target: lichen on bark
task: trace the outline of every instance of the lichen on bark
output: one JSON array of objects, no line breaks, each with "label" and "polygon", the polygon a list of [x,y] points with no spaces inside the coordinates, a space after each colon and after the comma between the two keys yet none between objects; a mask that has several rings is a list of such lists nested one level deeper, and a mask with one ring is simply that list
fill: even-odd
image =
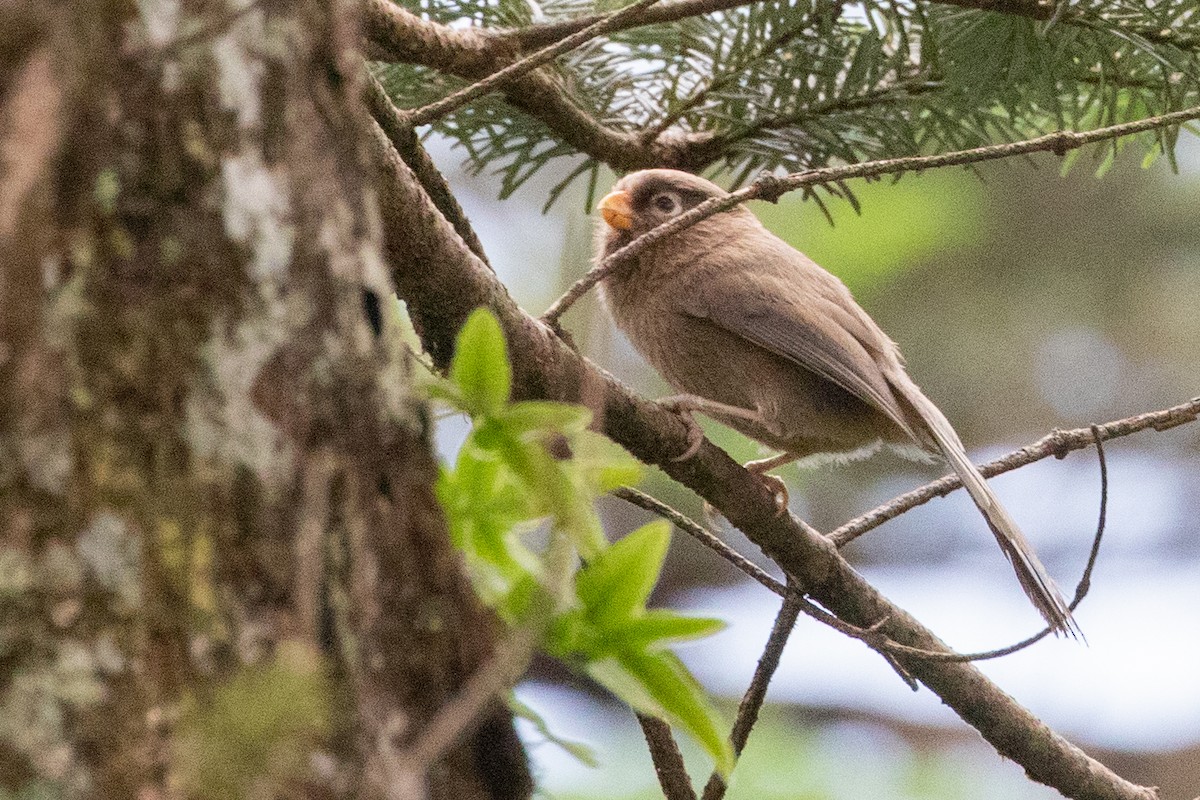
[{"label": "lichen on bark", "polygon": [[[261,796],[320,798],[379,796],[387,779],[377,757],[390,718],[426,719],[488,655],[490,625],[463,579],[430,488],[435,475],[421,399],[412,393],[406,350],[393,333],[375,192],[362,161],[356,17],[340,0],[211,8],[185,4],[93,4],[76,0],[49,10],[27,2],[37,39],[24,50],[14,76],[0,75],[4,119],[42,97],[60,101],[32,125],[4,126],[3,135],[42,136],[18,182],[0,175],[3,202],[15,208],[20,234],[0,241],[0,531],[0,792],[42,791],[48,796],[174,798]],[[430,784],[431,797],[491,798],[490,777],[468,741]],[[428,606],[462,625],[417,632],[430,646],[426,662],[410,651],[404,612]],[[529,784],[521,755],[502,777],[515,787]],[[505,709],[491,725],[516,741]],[[223,761],[216,771],[193,759],[198,752]]]}]

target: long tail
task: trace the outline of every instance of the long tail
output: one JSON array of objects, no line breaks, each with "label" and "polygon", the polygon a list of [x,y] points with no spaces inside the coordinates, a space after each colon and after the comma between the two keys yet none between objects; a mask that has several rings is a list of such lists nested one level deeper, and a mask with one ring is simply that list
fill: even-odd
[{"label": "long tail", "polygon": [[1072,615],[1067,602],[1030,545],[977,468],[970,460],[961,441],[944,415],[915,385],[908,382],[910,386],[898,386],[905,398],[925,423],[928,430],[989,524],[1001,548],[1010,562],[1024,591],[1056,635],[1063,634],[1076,638],[1084,638]]}]

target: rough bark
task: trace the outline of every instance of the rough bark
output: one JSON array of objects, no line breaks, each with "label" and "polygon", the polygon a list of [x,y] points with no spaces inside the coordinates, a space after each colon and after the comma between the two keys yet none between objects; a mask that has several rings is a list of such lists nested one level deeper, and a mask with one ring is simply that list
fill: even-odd
[{"label": "rough bark", "polygon": [[[236,6],[87,3],[52,6],[30,2],[0,10],[0,320],[0,789],[59,797],[306,797],[382,797],[388,780],[379,758],[397,729],[416,730],[488,655],[495,630],[470,594],[430,489],[435,475],[422,406],[410,393],[405,352],[393,335],[371,174],[363,168],[357,20],[338,0]],[[508,715],[502,708],[429,777],[431,798],[527,797],[528,773]]]}]

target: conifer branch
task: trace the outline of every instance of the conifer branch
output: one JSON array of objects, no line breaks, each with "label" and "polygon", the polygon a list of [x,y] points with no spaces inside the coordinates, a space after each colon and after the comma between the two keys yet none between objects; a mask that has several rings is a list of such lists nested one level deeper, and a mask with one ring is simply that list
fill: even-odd
[{"label": "conifer branch", "polygon": [[[892,9],[890,41],[846,22],[748,0],[645,0],[614,15],[591,15],[517,29],[453,28],[418,16],[387,0],[365,0],[367,38],[372,54],[391,63],[416,65],[477,84],[449,98],[413,97],[417,124],[438,119],[467,99],[500,87],[509,110],[497,103],[485,114],[458,115],[442,129],[467,145],[477,166],[504,160],[506,193],[553,158],[578,153],[589,156],[574,175],[588,173],[598,161],[619,172],[667,166],[697,173],[722,160],[745,176],[762,169],[796,170],[809,165],[870,160],[886,153],[965,148],[1045,127],[1048,108],[1058,127],[1119,118],[1137,108],[1168,111],[1200,96],[1200,71],[1195,58],[1196,33],[1155,25],[1177,13],[1167,4],[1137,11],[1120,4],[1098,13],[1038,0],[948,0],[943,4],[1042,21],[1037,38],[1026,40],[1054,69],[1007,84],[989,84],[984,94],[943,79],[938,42],[956,31],[970,31],[994,21],[923,13],[939,3],[921,3],[912,18]],[[530,67],[593,37],[585,31],[599,24],[608,35],[639,26],[725,11],[728,25],[757,25],[766,41],[732,38],[737,52],[728,61],[728,27],[702,26],[675,55],[665,50],[668,66],[661,74],[623,70],[621,62],[640,63],[657,56],[637,42],[626,42],[610,53],[601,78],[588,71],[597,50],[585,51],[554,72]],[[701,81],[673,107],[661,98],[672,97],[692,52],[719,64],[739,64]],[[843,63],[852,71],[870,38],[876,37],[852,86],[836,77]],[[1063,25],[1086,29],[1086,35],[1054,42],[1054,31]],[[1086,100],[1063,113],[1065,98],[1074,92]],[[772,60],[767,45],[780,36],[786,44]],[[429,85],[411,70],[404,86]],[[544,44],[556,49],[528,56],[531,47]],[[557,148],[537,147],[548,138],[557,139]]]},{"label": "conifer branch", "polygon": [[[492,34],[498,41],[521,50],[543,47],[581,30],[604,18],[599,14],[586,14],[571,19],[540,23],[521,28],[497,31]],[[659,5],[627,20],[619,30],[678,21],[688,18],[745,6],[759,0],[673,0]],[[1047,0],[937,0],[927,5],[947,5],[965,9],[983,11],[1047,22],[1054,18],[1056,6]],[[1126,26],[1127,32],[1135,34],[1154,44],[1169,45],[1185,50],[1194,50],[1200,47],[1200,33],[1186,33],[1167,27]],[[1068,11],[1059,15],[1055,23],[1097,29],[1098,22],[1085,13]]]},{"label": "conifer branch", "polygon": [[[365,30],[372,54],[381,60],[425,66],[451,76],[473,81],[482,81],[513,63],[515,56],[509,48],[497,47],[492,38],[474,29],[459,30],[424,19],[386,0],[365,0]],[[600,122],[567,93],[562,84],[543,72],[536,70],[517,76],[504,86],[504,96],[509,105],[539,120],[566,143],[618,170],[633,170],[671,164],[683,167],[674,153],[678,148],[672,143],[643,144],[638,135],[616,129]]]},{"label": "conifer branch", "polygon": [[428,124],[463,105],[496,89],[511,84],[517,79],[586,42],[620,26],[659,0],[638,0],[622,10],[600,18],[597,22],[567,37],[501,69],[485,78],[439,101],[406,113],[410,124],[416,126]]}]

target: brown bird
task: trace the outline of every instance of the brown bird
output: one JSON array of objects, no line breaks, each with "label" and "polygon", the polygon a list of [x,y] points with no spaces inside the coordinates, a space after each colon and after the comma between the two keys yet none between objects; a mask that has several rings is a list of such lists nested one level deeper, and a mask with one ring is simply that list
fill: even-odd
[{"label": "brown bird", "polygon": [[[783,453],[746,466],[757,472],[810,456],[864,457],[884,445],[908,457],[942,456],[956,472],[988,522],[1028,597],[1056,633],[1080,634],[1069,607],[1024,536],[970,459],[949,421],[908,376],[898,347],[857,303],[841,281],[764,228],[752,213],[740,205],[665,238],[607,277],[601,287],[612,316],[642,354],[680,394],[667,402],[686,414],[698,410]],[[644,233],[711,198],[728,194],[706,179],[676,170],[654,169],[628,174],[598,205],[605,223],[600,232],[601,256],[610,254]]]}]

